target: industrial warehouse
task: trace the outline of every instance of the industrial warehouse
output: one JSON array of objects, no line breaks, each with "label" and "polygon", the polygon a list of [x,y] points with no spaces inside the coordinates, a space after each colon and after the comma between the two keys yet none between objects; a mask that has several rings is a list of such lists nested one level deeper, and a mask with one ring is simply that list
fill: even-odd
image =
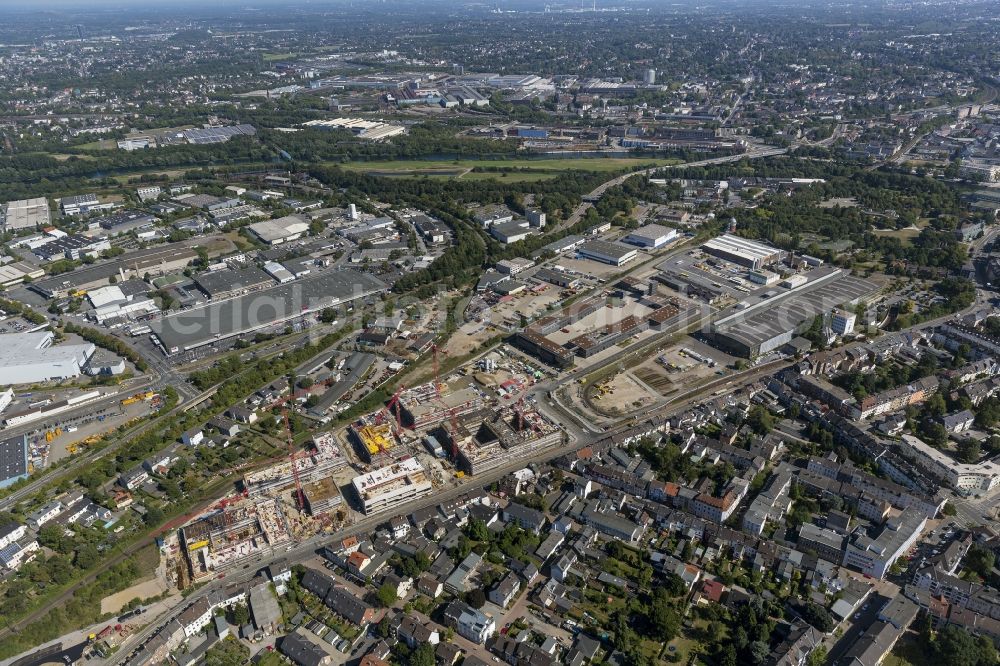
[{"label": "industrial warehouse", "polygon": [[729,234],[724,234],[703,244],[702,249],[707,253],[739,265],[756,270],[779,261],[782,257],[782,251],[770,246]]},{"label": "industrial warehouse", "polygon": [[829,314],[839,306],[854,306],[878,290],[879,286],[873,282],[852,276],[846,271],[832,267],[821,267],[800,276],[801,280],[786,280],[787,287],[778,286],[747,298],[736,306],[734,311],[713,323],[711,333],[713,344],[726,352],[745,358],[753,358],[777,349],[791,341],[795,335],[809,327],[817,316]]},{"label": "industrial warehouse", "polygon": [[513,336],[511,343],[555,368],[563,369],[573,366],[576,357],[587,358],[593,357],[650,329],[661,332],[677,321],[682,309],[681,301],[656,295],[656,283],[626,277],[615,284],[615,296],[611,306],[602,298],[593,298],[570,305],[554,314],[543,317]]},{"label": "industrial warehouse", "polygon": [[21,384],[73,378],[81,375],[87,362],[97,349],[92,343],[54,345],[54,334],[48,330],[38,332],[0,334],[0,376],[5,384]]},{"label": "industrial warehouse", "polygon": [[324,308],[350,302],[386,290],[385,283],[367,274],[351,270],[329,271],[315,277],[281,285],[163,318],[150,325],[165,354],[172,354],[193,349],[221,339],[254,332],[269,326],[278,325]]}]

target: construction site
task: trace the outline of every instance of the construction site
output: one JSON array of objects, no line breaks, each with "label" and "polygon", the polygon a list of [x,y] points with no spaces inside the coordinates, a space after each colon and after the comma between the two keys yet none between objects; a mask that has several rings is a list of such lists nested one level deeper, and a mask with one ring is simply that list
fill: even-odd
[{"label": "construction site", "polygon": [[475,434],[465,425],[457,432],[453,430],[449,435],[456,452],[456,464],[460,471],[471,475],[481,474],[519,459],[523,459],[538,451],[564,443],[565,432],[522,400],[494,411],[488,418],[469,423],[475,430]]},{"label": "construction site", "polygon": [[424,459],[432,480],[438,477],[433,473],[447,458],[453,464],[451,475],[460,479],[469,474],[481,474],[543,449],[560,444],[564,435],[557,425],[543,416],[519,395],[544,374],[517,357],[492,354],[476,362],[475,366],[463,367],[442,381],[435,361],[435,380],[413,388],[400,388],[383,409],[360,419],[348,428],[347,436],[362,459],[371,466],[365,469],[386,468],[403,459],[412,457]]},{"label": "construction site", "polygon": [[[187,561],[190,582],[195,583],[223,572],[250,559],[272,555],[276,547],[289,543],[292,538],[292,530],[278,498],[248,499],[240,498],[231,503],[226,500],[221,501],[217,509],[180,529],[181,546]],[[185,588],[184,581],[179,580],[179,587]]]},{"label": "construction site", "polygon": [[313,437],[312,447],[307,450],[293,453],[290,460],[275,464],[263,469],[247,473],[242,480],[242,486],[245,493],[251,497],[280,494],[302,484],[307,484],[327,478],[348,465],[348,461],[331,433],[318,433]]}]

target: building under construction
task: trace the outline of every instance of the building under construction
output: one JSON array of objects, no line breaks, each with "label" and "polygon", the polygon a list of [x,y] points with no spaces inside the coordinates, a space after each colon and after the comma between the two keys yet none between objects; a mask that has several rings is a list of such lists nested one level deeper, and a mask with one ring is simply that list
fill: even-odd
[{"label": "building under construction", "polygon": [[483,421],[475,435],[463,437],[457,442],[458,459],[457,466],[468,474],[480,474],[517,460],[522,459],[536,452],[562,443],[565,437],[564,432],[547,420],[536,411],[522,404],[518,404],[498,411],[490,419]]},{"label": "building under construction", "polygon": [[314,517],[334,511],[343,504],[343,496],[338,486],[332,478],[327,477],[303,485],[303,492],[306,509]]},{"label": "building under construction", "polygon": [[[313,448],[296,454],[295,461],[297,473],[300,483],[305,484],[327,477],[349,464],[331,433],[319,433],[313,437]],[[273,495],[293,486],[295,481],[290,460],[256,471],[248,473],[243,477],[243,488],[250,496]]]},{"label": "building under construction", "polygon": [[369,463],[376,463],[385,459],[396,443],[392,433],[392,425],[388,423],[380,423],[370,424],[365,421],[358,421],[349,428],[349,436],[360,456]]},{"label": "building under construction", "polygon": [[403,425],[420,430],[425,430],[446,420],[452,415],[458,417],[480,410],[483,405],[483,397],[481,391],[468,378],[461,382],[442,386],[439,394],[434,382],[427,383],[404,392],[399,399],[398,405]]},{"label": "building under construction", "polygon": [[258,501],[238,500],[236,505],[227,506],[224,500],[219,509],[180,529],[180,539],[188,564],[192,582],[208,578],[242,563],[248,559],[270,555],[275,547],[290,541],[291,537],[279,500]]}]

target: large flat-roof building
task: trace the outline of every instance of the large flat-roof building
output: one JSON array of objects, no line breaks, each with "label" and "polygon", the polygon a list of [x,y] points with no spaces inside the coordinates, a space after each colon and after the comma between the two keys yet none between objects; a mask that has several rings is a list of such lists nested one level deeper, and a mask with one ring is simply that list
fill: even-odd
[{"label": "large flat-roof building", "polygon": [[678,233],[676,229],[655,224],[648,224],[629,233],[623,240],[626,243],[654,249],[661,247],[677,237]]},{"label": "large flat-roof building", "polygon": [[64,215],[70,216],[79,215],[85,215],[95,211],[110,210],[114,208],[116,204],[112,202],[101,202],[97,195],[92,193],[70,196],[59,199],[60,206]]},{"label": "large flat-roof building", "polygon": [[779,261],[782,256],[782,251],[774,247],[729,234],[725,234],[702,244],[702,250],[709,254],[716,256],[728,261],[756,270]]},{"label": "large flat-roof building", "polygon": [[[458,459],[455,464],[466,472],[474,475],[481,474],[516,460],[523,459],[536,452],[562,443],[564,435],[561,430],[548,423],[536,413],[524,410],[520,413],[511,411],[498,413],[483,421],[477,433],[457,446]],[[457,432],[451,435],[457,437]]]},{"label": "large flat-roof building", "polygon": [[30,278],[32,280],[43,277],[46,272],[42,269],[22,261],[18,261],[0,265],[0,286],[5,288],[19,284]]},{"label": "large flat-roof building", "polygon": [[752,358],[772,351],[791,341],[793,337],[812,324],[816,316],[829,313],[836,308],[846,305],[853,306],[877,290],[879,285],[850,275],[845,271],[831,266],[823,266],[805,275],[805,280],[788,289],[775,288],[745,299],[735,310],[712,323],[711,334],[713,344],[728,353],[745,358]]},{"label": "large flat-roof building", "polygon": [[187,266],[198,254],[192,247],[171,245],[153,247],[128,253],[115,260],[81,268],[68,273],[32,282],[28,288],[46,298],[56,298],[65,296],[72,291],[88,289],[92,287],[108,285],[112,276],[120,282],[131,277],[142,277],[147,274],[157,275]]},{"label": "large flat-roof building", "polygon": [[432,384],[426,384],[415,387],[402,394],[398,402],[404,424],[423,429],[448,418],[447,410],[458,417],[477,411],[481,408],[483,402],[480,392],[470,380],[441,386],[440,394]]},{"label": "large flat-roof building", "polygon": [[28,477],[28,449],[26,435],[14,436],[0,440],[0,488],[4,488]]},{"label": "large flat-roof building", "polygon": [[856,569],[867,575],[879,579],[884,578],[889,568],[900,557],[916,542],[927,521],[926,515],[913,507],[905,509],[899,516],[889,518],[875,537],[862,533],[855,535],[847,547],[844,558],[843,564]]},{"label": "large flat-roof building", "polygon": [[2,225],[5,231],[16,231],[26,229],[32,229],[50,225],[51,217],[48,201],[44,196],[25,200],[10,201],[2,207]]},{"label": "large flat-roof building", "polygon": [[582,257],[615,266],[621,266],[637,257],[637,249],[619,243],[596,240],[585,242],[577,249],[577,253]]},{"label": "large flat-roof building", "polygon": [[515,333],[513,343],[518,347],[548,364],[561,369],[569,368],[575,364],[575,356],[573,352],[559,345],[543,335],[530,329]]},{"label": "large flat-roof building", "polygon": [[247,229],[262,242],[272,246],[298,239],[307,233],[309,229],[309,224],[297,216],[287,216],[272,220],[266,220],[248,225]]},{"label": "large flat-roof building", "polygon": [[356,477],[352,481],[352,485],[367,515],[390,509],[398,505],[429,494],[434,488],[420,463],[414,458],[406,458],[393,464]]},{"label": "large flat-roof building", "polygon": [[267,286],[272,286],[275,282],[272,277],[256,266],[250,266],[236,270],[227,269],[198,274],[194,279],[195,284],[209,297],[215,299],[224,299],[232,296],[257,290]]},{"label": "large flat-roof building", "polygon": [[388,285],[368,274],[350,270],[332,270],[285,284],[164,317],[150,324],[151,329],[167,354],[179,353],[222,339],[253,332],[269,326],[275,326],[310,313],[385,291]]},{"label": "large flat-roof building", "polygon": [[49,331],[6,334],[0,335],[0,376],[5,384],[22,384],[66,379],[80,376],[87,361],[94,354],[96,347],[93,343],[73,344],[53,346],[54,334]]}]

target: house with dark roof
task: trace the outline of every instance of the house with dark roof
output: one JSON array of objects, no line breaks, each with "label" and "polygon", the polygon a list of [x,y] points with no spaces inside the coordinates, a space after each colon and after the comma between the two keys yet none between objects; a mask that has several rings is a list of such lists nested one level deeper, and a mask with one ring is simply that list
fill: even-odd
[{"label": "house with dark roof", "polygon": [[515,522],[521,528],[536,534],[540,533],[546,522],[545,514],[535,509],[513,502],[512,502],[503,510],[504,522]]},{"label": "house with dark roof", "polygon": [[327,666],[333,663],[333,658],[327,652],[300,633],[296,632],[283,638],[278,649],[293,662],[299,666]]}]

